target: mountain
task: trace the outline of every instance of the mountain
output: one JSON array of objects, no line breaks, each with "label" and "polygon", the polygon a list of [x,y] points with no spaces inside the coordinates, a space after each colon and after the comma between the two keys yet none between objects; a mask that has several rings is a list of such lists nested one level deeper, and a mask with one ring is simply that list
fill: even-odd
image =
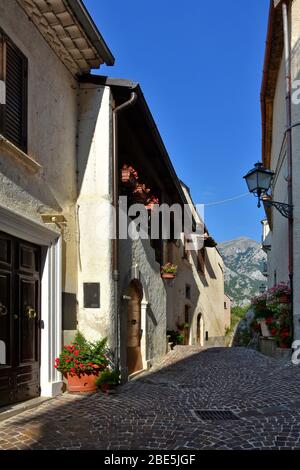
[{"label": "mountain", "polygon": [[223,258],[225,266],[225,291],[232,299],[234,305],[247,305],[254,296],[259,294],[259,289],[262,284],[266,285],[267,281],[262,273],[267,257],[258,242],[245,237],[241,237],[233,240],[222,243],[218,245],[219,250]]}]

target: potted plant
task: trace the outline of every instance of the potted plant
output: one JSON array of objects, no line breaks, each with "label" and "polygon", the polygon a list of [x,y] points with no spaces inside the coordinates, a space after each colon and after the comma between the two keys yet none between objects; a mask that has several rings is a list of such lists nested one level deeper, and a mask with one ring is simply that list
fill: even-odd
[{"label": "potted plant", "polygon": [[108,392],[108,391],[113,389],[118,385],[120,384],[120,372],[118,369],[114,369],[106,368],[101,373],[96,380],[96,386],[100,388],[103,392]]},{"label": "potted plant", "polygon": [[95,381],[100,372],[107,367],[108,361],[105,352],[107,338],[101,340],[94,343],[87,341],[81,333],[77,332],[74,342],[69,345],[65,345],[60,355],[55,361],[54,367],[66,377],[68,384],[68,391],[73,392],[90,392],[96,390],[96,386]]},{"label": "potted plant", "polygon": [[260,326],[262,336],[266,337],[270,337],[271,335],[270,328],[269,330],[269,325],[266,320],[271,318],[270,317],[272,316],[272,312],[270,311],[268,306],[267,303],[267,293],[264,293],[252,299],[251,303],[253,311],[254,311],[254,317],[257,322]]},{"label": "potted plant", "polygon": [[163,279],[173,279],[176,277],[177,273],[178,267],[170,262],[161,267],[161,275]]},{"label": "potted plant", "polygon": [[121,179],[122,183],[126,185],[135,187],[137,184],[138,178],[138,174],[136,170],[131,166],[124,164],[121,170]]},{"label": "potted plant", "polygon": [[133,192],[133,196],[136,203],[138,203],[145,204],[149,196],[150,190],[151,189],[147,188],[145,184],[142,184],[138,183]]},{"label": "potted plant", "polygon": [[276,301],[280,303],[290,303],[290,299],[291,291],[287,283],[282,282],[276,285],[272,288],[268,290],[268,295],[271,302],[275,300]]},{"label": "potted plant", "polygon": [[184,343],[184,336],[180,333],[177,331],[173,330],[169,330],[168,332],[167,330],[167,335],[170,336],[170,340],[172,344],[172,346],[179,345],[183,345]]},{"label": "potted plant", "polygon": [[146,205],[147,206],[145,206],[147,210],[153,210],[153,208],[155,205],[159,205],[159,199],[152,195],[151,195],[149,199],[147,200]]}]

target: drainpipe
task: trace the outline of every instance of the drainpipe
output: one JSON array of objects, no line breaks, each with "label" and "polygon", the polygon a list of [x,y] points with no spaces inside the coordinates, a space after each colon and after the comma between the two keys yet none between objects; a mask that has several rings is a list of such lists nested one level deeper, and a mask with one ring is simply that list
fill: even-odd
[{"label": "drainpipe", "polygon": [[134,105],[137,100],[137,94],[133,91],[129,100],[113,110],[113,204],[115,216],[115,237],[113,238],[112,255],[112,272],[114,284],[115,314],[115,356],[118,368],[119,366],[120,355],[119,346],[120,343],[119,338],[119,172],[118,137],[118,117],[121,112]]},{"label": "drainpipe", "polygon": [[[284,43],[285,65],[285,71],[286,79],[285,77],[286,89],[286,128],[287,150],[288,174],[288,204],[293,207],[293,189],[292,185],[293,171],[292,148],[292,116],[291,93],[291,57],[290,34],[288,20],[288,16],[287,3],[282,4],[283,23]],[[288,247],[289,267],[288,265],[291,293],[291,322],[292,334],[294,337],[293,310],[294,308],[293,303],[294,281],[293,283],[294,266],[293,247],[294,243],[293,236],[293,219],[291,216],[288,220]]]}]

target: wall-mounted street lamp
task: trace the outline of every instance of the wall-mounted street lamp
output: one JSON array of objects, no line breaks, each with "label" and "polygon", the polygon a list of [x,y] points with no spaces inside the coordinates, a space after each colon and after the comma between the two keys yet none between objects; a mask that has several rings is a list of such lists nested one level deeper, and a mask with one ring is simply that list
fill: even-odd
[{"label": "wall-mounted street lamp", "polygon": [[266,292],[267,288],[265,284],[261,284],[259,288],[260,293],[262,293],[262,294]]},{"label": "wall-mounted street lamp", "polygon": [[288,204],[275,201],[263,196],[268,196],[268,192],[270,188],[275,173],[265,168],[262,163],[259,162],[255,164],[254,168],[247,173],[244,177],[246,181],[250,193],[254,194],[258,199],[258,208],[262,207],[260,206],[262,201],[265,207],[274,207],[285,217],[291,219],[293,218],[293,206]]}]

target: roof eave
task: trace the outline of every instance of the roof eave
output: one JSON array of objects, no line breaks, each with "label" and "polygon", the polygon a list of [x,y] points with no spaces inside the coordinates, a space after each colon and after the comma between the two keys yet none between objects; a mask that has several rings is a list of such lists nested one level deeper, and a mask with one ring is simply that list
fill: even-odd
[{"label": "roof eave", "polygon": [[74,14],[84,30],[86,34],[97,51],[102,59],[104,60],[105,64],[109,66],[113,66],[115,62],[115,59],[111,52],[109,48],[90,15],[88,11],[81,0],[68,0],[68,3]]},{"label": "roof eave", "polygon": [[[270,167],[271,148],[272,136],[272,123],[274,92],[276,85],[274,80],[277,80],[282,52],[283,47],[281,44],[284,39],[280,39],[280,33],[283,37],[283,32],[278,33],[282,19],[280,10],[278,7],[282,4],[282,0],[270,0],[270,4],[267,35],[263,72],[260,102],[261,100],[262,130],[262,160],[266,168]],[[286,0],[286,4],[290,2],[290,0]],[[280,60],[278,58],[280,54]]]},{"label": "roof eave", "polygon": [[167,167],[172,177],[183,204],[187,204],[187,201],[179,179],[177,175],[168,153],[161,136],[149,107],[143,93],[139,83],[125,79],[109,78],[111,77],[90,74],[80,77],[80,81],[86,83],[91,83],[97,85],[108,86],[116,89],[126,89],[129,91],[135,91],[138,97],[139,103],[146,118],[149,130],[150,130],[160,151]]}]

